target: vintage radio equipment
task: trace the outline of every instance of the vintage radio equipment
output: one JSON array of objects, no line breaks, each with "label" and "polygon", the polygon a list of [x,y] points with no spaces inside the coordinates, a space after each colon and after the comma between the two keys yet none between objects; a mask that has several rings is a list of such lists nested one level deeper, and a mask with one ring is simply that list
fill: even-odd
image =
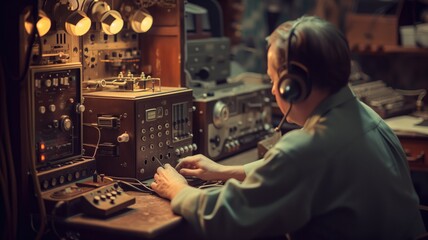
[{"label": "vintage radio equipment", "polygon": [[[193,143],[192,120],[193,109],[192,104],[192,89],[173,87],[151,87],[151,82],[145,87],[137,87],[130,91],[122,91],[118,86],[116,91],[108,90],[84,93],[85,103],[87,110],[84,115],[84,144],[93,144],[87,150],[96,151],[97,167],[97,172],[113,176],[130,177],[140,179],[152,178],[157,168],[162,164],[168,163],[175,166],[179,158],[190,155],[197,149],[197,145]],[[132,82],[142,82],[133,80]]]},{"label": "vintage radio equipment", "polygon": [[413,101],[408,101],[405,97],[401,92],[386,85],[386,83],[380,80],[373,81],[358,83],[351,83],[350,87],[358,98],[369,106],[378,113],[381,117],[386,118],[409,113],[415,110],[415,105]]},{"label": "vintage radio equipment", "polygon": [[92,177],[81,181],[56,188],[45,191],[43,195],[47,208],[52,215],[64,217],[71,216],[80,213],[99,218],[105,218],[123,210],[136,202],[135,196],[129,195],[127,194],[117,181],[101,177],[97,174]]},{"label": "vintage radio equipment", "polygon": [[189,72],[193,81],[194,80],[208,82],[213,82],[225,80],[230,74],[230,40],[225,37],[220,37],[216,38],[212,38],[189,40],[187,42],[187,59],[186,68]]},{"label": "vintage radio equipment", "polygon": [[[191,128],[192,113],[185,112],[184,108],[191,108],[192,90],[164,88],[160,94],[160,79],[143,76],[134,79],[132,74],[112,79],[113,74],[119,72],[140,72],[143,68],[153,73],[177,75],[182,64],[176,61],[181,52],[182,1],[122,1],[99,1],[95,0],[81,1],[64,1],[49,0],[38,3],[39,11],[50,23],[42,28],[37,24],[39,38],[31,47],[28,92],[31,100],[28,104],[29,119],[28,123],[30,140],[33,149],[23,154],[31,156],[31,164],[35,164],[37,178],[36,193],[40,184],[42,198],[46,204],[48,213],[55,209],[57,203],[64,202],[67,208],[99,216],[106,216],[118,211],[135,202],[135,198],[128,196],[123,192],[106,202],[96,202],[100,194],[121,191],[115,181],[102,183],[86,180],[96,175],[96,161],[93,157],[95,152],[83,149],[83,127],[90,133],[94,126],[83,126],[82,119],[84,108],[82,95],[82,83],[87,83],[84,87],[92,88],[99,85],[103,88],[114,88],[120,91],[137,91],[147,89],[152,91],[150,98],[143,94],[135,102],[147,106],[154,103],[147,103],[140,98],[158,101],[155,110],[149,109],[142,111],[147,122],[144,126],[157,122],[171,128],[168,132],[164,129],[156,128],[156,137],[164,140],[153,147],[154,140],[148,140],[147,149],[155,151],[160,161],[165,161],[178,155],[190,154],[195,145],[180,146],[188,139],[192,139]],[[102,119],[105,115],[98,117],[95,127],[99,127],[102,137],[110,136],[109,129],[104,124],[115,117]],[[30,38],[32,25],[30,11],[24,18],[26,31],[21,34],[22,43]],[[181,75],[177,78],[166,78],[171,86],[181,86]],[[142,35],[150,29],[153,23],[153,18],[157,19],[155,25],[156,31]],[[112,148],[97,145],[100,154]],[[163,41],[177,43],[165,48]],[[119,137],[120,141],[126,141],[127,133]],[[127,126],[128,122],[120,118],[122,124],[122,128]],[[126,157],[127,148],[124,148],[120,155]],[[168,66],[168,70],[161,72],[161,66]],[[129,129],[130,141],[134,136]],[[88,137],[97,140],[98,135]],[[165,155],[160,154],[160,150],[165,150]],[[128,117],[134,116],[135,112],[131,112]],[[171,116],[177,117],[174,123]],[[79,207],[85,203],[87,207]],[[170,135],[165,138],[164,133]]]},{"label": "vintage radio equipment", "polygon": [[69,64],[60,64],[52,66],[32,66],[30,69],[30,85],[29,89],[32,102],[31,106],[34,126],[32,136],[34,136],[36,163],[36,167],[38,171],[38,175],[42,190],[46,190],[73,182],[89,176],[95,169],[95,163],[93,159],[82,157],[82,113],[86,107],[82,104],[81,89],[81,81],[82,67],[80,63],[71,63]]},{"label": "vintage radio equipment", "polygon": [[196,108],[194,115],[194,129],[195,141],[199,143],[198,152],[214,160],[219,160],[232,155],[256,146],[259,141],[265,138],[268,134],[272,132],[271,121],[270,86],[267,84],[246,84],[242,83],[237,85],[228,84],[228,85],[215,91],[213,90],[194,89],[195,93],[195,97],[194,104]]},{"label": "vintage radio equipment", "polygon": [[226,78],[230,76],[230,39],[223,36],[222,12],[220,6],[217,1],[209,0],[193,0],[186,4],[186,16],[185,22],[186,34],[186,69],[190,75],[190,79],[195,83],[200,83],[200,85],[207,85],[207,83],[224,83]]},{"label": "vintage radio equipment", "polygon": [[[67,216],[82,212],[100,217],[106,217],[135,203],[135,197],[128,195],[114,182],[86,180],[99,177],[95,174],[96,166],[94,158],[83,156],[82,145],[82,115],[85,109],[82,99],[81,90],[82,67],[80,63],[71,63],[46,66],[30,66],[29,94],[31,98],[31,111],[33,130],[30,136],[34,136],[35,150],[35,164],[42,197],[45,202],[45,206],[48,213],[53,214],[57,209],[60,202],[65,205],[56,215]],[[108,191],[110,194],[117,193],[113,198],[96,201],[100,195]]]}]

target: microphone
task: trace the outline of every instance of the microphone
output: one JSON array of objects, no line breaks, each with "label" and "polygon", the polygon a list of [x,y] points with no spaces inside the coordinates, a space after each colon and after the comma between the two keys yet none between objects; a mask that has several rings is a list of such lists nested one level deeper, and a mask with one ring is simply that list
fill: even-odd
[{"label": "microphone", "polygon": [[290,102],[290,106],[286,113],[278,125],[274,130],[277,132],[280,132],[281,129],[283,124],[285,123],[286,119],[290,112],[293,104],[291,103],[293,102]]},{"label": "microphone", "polygon": [[278,125],[274,130],[277,132],[280,132],[281,129],[283,124],[285,123],[287,115],[284,115],[284,116]]}]

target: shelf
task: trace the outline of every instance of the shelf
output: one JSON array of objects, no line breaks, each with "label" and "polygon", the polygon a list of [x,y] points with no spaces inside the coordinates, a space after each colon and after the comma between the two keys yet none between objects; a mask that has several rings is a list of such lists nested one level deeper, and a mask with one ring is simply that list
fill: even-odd
[{"label": "shelf", "polygon": [[363,46],[361,45],[355,45],[351,47],[351,51],[354,53],[363,54],[412,54],[417,54],[428,55],[428,48],[418,47],[406,47],[395,45],[372,45],[368,44]]}]

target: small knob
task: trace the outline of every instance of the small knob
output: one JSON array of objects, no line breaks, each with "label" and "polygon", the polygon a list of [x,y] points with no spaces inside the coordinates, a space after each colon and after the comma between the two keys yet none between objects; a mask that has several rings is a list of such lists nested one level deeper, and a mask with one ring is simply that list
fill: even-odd
[{"label": "small knob", "polygon": [[120,142],[128,142],[129,140],[129,134],[125,132],[126,133],[124,133],[117,137],[117,141]]},{"label": "small knob", "polygon": [[221,138],[220,140],[220,137],[217,135],[215,136],[209,140],[209,141],[217,147],[219,146]]},{"label": "small knob", "polygon": [[85,111],[85,106],[81,104],[77,104],[76,107],[76,113],[81,113]]},{"label": "small knob", "polygon": [[199,78],[204,80],[209,78],[210,74],[210,71],[208,67],[205,67],[201,68],[197,74],[196,74]]},{"label": "small knob", "polygon": [[93,200],[93,202],[97,204],[98,203],[100,203],[98,202],[102,199],[98,196],[95,196]]},{"label": "small knob", "polygon": [[225,146],[227,152],[230,152],[231,151],[231,147],[229,143],[226,143]]},{"label": "small knob", "polygon": [[39,108],[39,112],[42,114],[44,114],[46,112],[46,108],[44,106],[40,106]]},{"label": "small knob", "polygon": [[55,112],[56,110],[56,106],[54,104],[50,104],[49,106],[49,110],[52,112]]},{"label": "small knob", "polygon": [[59,124],[58,120],[54,119],[52,123],[54,128],[58,128]]},{"label": "small knob", "polygon": [[61,129],[65,132],[69,131],[72,127],[72,122],[68,115],[64,115],[62,116],[61,117]]},{"label": "small knob", "polygon": [[46,87],[50,87],[52,84],[52,83],[51,79],[46,79],[45,82],[44,81]]}]

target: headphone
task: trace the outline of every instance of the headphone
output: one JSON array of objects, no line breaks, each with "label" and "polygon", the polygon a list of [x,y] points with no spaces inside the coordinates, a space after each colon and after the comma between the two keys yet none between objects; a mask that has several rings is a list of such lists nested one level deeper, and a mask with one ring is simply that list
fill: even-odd
[{"label": "headphone", "polygon": [[311,81],[309,77],[309,72],[307,67],[303,64],[299,62],[291,60],[291,53],[292,39],[294,35],[297,39],[297,35],[295,33],[296,28],[302,21],[297,20],[293,25],[289,32],[287,54],[287,60],[285,64],[281,67],[278,74],[279,78],[278,89],[281,96],[284,100],[288,102],[293,103],[299,102],[305,100],[311,92],[312,85]]}]

